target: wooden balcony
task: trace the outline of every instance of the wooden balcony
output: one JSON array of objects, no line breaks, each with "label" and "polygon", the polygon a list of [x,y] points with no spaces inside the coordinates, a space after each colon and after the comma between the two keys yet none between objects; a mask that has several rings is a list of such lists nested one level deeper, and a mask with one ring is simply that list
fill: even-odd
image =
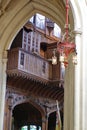
[{"label": "wooden balcony", "polygon": [[64,89],[63,87],[64,81],[58,80],[56,79],[55,81],[54,78],[52,76],[54,75],[53,72],[54,67],[48,61],[41,57],[35,54],[32,54],[27,52],[20,48],[16,48],[8,51],[8,55],[7,72],[7,87],[12,89],[13,91],[17,91],[19,93],[26,95],[31,95],[31,94],[35,96],[39,96],[47,98],[51,98],[56,100],[60,100],[58,101],[63,102]]},{"label": "wooden balcony", "polygon": [[37,80],[47,81],[47,82],[52,79],[52,66],[48,61],[36,54],[34,54],[27,52],[20,48],[16,48],[14,49],[13,49],[9,51],[8,52],[8,58],[7,69],[7,73],[11,74],[15,74],[15,73],[23,75],[29,77],[33,78]]}]

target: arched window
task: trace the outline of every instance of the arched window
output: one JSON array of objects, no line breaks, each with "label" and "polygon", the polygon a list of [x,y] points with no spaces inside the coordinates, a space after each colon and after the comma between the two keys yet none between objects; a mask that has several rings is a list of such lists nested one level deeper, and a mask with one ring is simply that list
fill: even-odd
[{"label": "arched window", "polygon": [[38,14],[36,14],[29,19],[29,21],[35,25],[36,27],[44,30],[45,28],[45,16],[42,15],[37,13]]},{"label": "arched window", "polygon": [[61,29],[55,22],[54,24],[54,28],[53,35],[60,38],[61,36]]},{"label": "arched window", "polygon": [[44,30],[45,28],[45,16],[44,16],[40,14],[36,14],[36,27],[37,27]]},{"label": "arched window", "polygon": [[46,22],[49,22],[50,26],[49,24],[49,27],[53,27],[53,35],[60,38],[61,36],[61,28],[55,23],[48,18],[46,18],[46,17],[42,15],[37,13],[36,15],[35,13],[35,15],[31,17],[29,21],[34,24],[37,28],[44,30],[45,28]]}]

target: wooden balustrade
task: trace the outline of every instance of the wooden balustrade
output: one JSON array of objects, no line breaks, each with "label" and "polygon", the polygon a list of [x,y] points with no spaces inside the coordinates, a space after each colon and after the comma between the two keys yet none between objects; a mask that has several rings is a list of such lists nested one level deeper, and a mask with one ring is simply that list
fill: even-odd
[{"label": "wooden balustrade", "polygon": [[41,78],[48,79],[46,80],[52,79],[52,65],[45,59],[36,54],[27,52],[25,51],[21,48],[14,48],[16,49],[9,50],[8,53],[8,59],[7,70],[14,70],[12,71],[16,70],[25,72],[30,74],[35,75]]}]

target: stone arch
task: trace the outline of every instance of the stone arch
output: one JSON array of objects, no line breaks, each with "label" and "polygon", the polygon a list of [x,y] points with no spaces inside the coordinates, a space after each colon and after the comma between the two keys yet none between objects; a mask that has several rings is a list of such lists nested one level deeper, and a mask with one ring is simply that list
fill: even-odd
[{"label": "stone arch", "polygon": [[[6,50],[10,48],[11,43],[14,38],[15,35],[30,17],[36,13],[40,13],[46,16],[47,17],[51,18],[53,20],[63,29],[64,27],[65,18],[65,14],[64,12],[66,11],[61,11],[60,12],[60,7],[57,2],[56,0],[54,5],[52,2],[46,1],[35,1],[21,2],[18,1],[18,2],[14,4],[17,4],[17,7],[13,7],[15,6],[13,3],[9,5],[13,8],[10,11],[9,7],[7,10],[7,14],[2,15],[1,20],[0,19],[1,23],[3,21],[8,21],[6,22],[5,22],[5,26],[3,28],[1,32],[1,40],[0,38],[1,43],[4,43],[2,44],[1,45],[1,51],[4,50]],[[72,14],[74,15],[73,16],[75,20],[74,21],[75,29],[77,24],[78,25],[81,20],[82,19],[77,20],[77,19],[80,14],[76,9],[76,5],[79,6],[76,4],[75,6],[75,3],[75,2],[70,1],[71,9],[72,7],[72,12],[76,12]],[[64,10],[64,5],[62,9]],[[8,17],[3,17],[6,15]],[[9,16],[10,14],[10,18]]]},{"label": "stone arch", "polygon": [[[12,4],[12,8],[13,8],[9,13],[8,15],[8,13],[8,11],[6,15],[8,16],[8,17],[5,18],[4,16],[5,14],[2,16],[2,20],[7,21],[7,23],[5,23],[5,27],[3,29],[1,33],[2,37],[1,38],[1,43],[3,43],[1,48],[2,50],[4,49],[6,50],[10,48],[10,45],[12,41],[14,38],[15,34],[17,34],[17,33],[24,24],[33,14],[37,13],[37,12],[42,14],[48,17],[49,17],[57,23],[59,23],[59,24],[62,28],[64,24],[64,17],[63,15],[65,14],[60,14],[59,8],[55,7],[56,6],[51,3],[52,2],[42,1],[44,2],[40,1],[42,2],[38,1],[40,2],[36,1],[38,2],[34,1],[36,2],[30,1],[32,2],[27,2],[22,5],[19,9],[18,11],[18,9],[16,10],[17,7],[14,7]],[[21,2],[19,3],[19,0],[17,3],[18,5],[16,6],[19,6],[19,4],[21,5]],[[10,16],[9,15],[13,15],[11,16],[9,17]],[[5,40],[4,38],[5,36]],[[9,8],[8,9],[9,11]],[[48,13],[49,12],[51,13]]]},{"label": "stone arch", "polygon": [[74,20],[74,29],[77,30],[81,29],[82,23],[81,9],[80,8],[79,3],[75,1],[70,1],[70,5],[72,12]]},{"label": "stone arch", "polygon": [[[57,1],[53,2],[56,4],[54,6],[52,2],[53,1],[47,0],[49,1],[41,0],[41,3],[40,0],[37,0],[40,2],[35,2],[38,4],[34,4],[34,1],[26,1],[28,0],[24,1],[24,3],[20,1],[16,1],[14,2],[15,4],[11,3],[10,2],[10,6],[12,4],[12,6],[8,7],[6,11],[8,11],[2,15],[0,21],[0,26],[1,24],[0,28],[1,32],[0,33],[0,41],[1,45],[0,50],[2,52],[5,50],[9,49],[11,44],[11,42],[13,39],[15,35],[18,31],[24,24],[33,14],[37,12],[41,13],[54,20],[56,23],[61,23],[61,27],[63,28],[64,24],[64,20],[63,16],[65,16],[64,14],[61,19],[61,16],[59,19],[57,14],[58,12],[58,10],[56,5]],[[75,4],[75,0],[71,3],[73,11],[75,11],[74,18],[75,18],[74,23],[75,28],[78,29],[78,22],[80,26],[81,26],[79,22],[81,19],[80,13],[78,11],[78,1],[76,5]],[[48,7],[47,5],[44,9],[45,4],[46,6],[47,4],[51,5]],[[79,19],[77,22],[78,17],[79,15]],[[15,5],[16,3],[17,4],[16,8]],[[40,8],[40,6],[42,7],[44,8]],[[68,126],[68,129],[67,130],[70,128]],[[59,21],[60,18],[60,22]],[[10,15],[12,16],[9,16]],[[65,87],[66,89],[66,86]],[[67,118],[66,119],[67,121]]]},{"label": "stone arch", "polygon": [[[21,4],[22,3],[18,1],[17,4],[18,8],[19,6],[20,8],[16,10],[17,6],[16,9],[12,3],[12,5],[10,4],[11,5],[13,9],[11,9],[8,15],[8,11],[7,14],[8,17],[4,17],[5,13],[2,17],[2,20],[7,21],[7,23],[5,23],[5,26],[1,33],[1,43],[3,43],[1,48],[2,50],[4,49],[6,50],[10,48],[11,43],[14,38],[15,35],[29,18],[36,13],[40,13],[46,16],[47,17],[51,18],[53,20],[63,29],[64,28],[65,16],[64,18],[65,14],[63,10],[63,14],[60,10],[60,7],[57,2],[54,4],[52,2],[46,1],[30,1],[22,4],[22,6],[20,6]],[[73,8],[74,4],[72,2],[71,5]],[[9,17],[9,14],[12,15],[12,16]],[[57,4],[58,7],[56,7],[56,4]],[[64,8],[65,7],[61,8],[64,9]],[[73,9],[74,12],[74,8],[71,9]],[[5,36],[5,40],[4,38]],[[9,8],[8,9],[9,11]],[[75,15],[74,16],[75,18]]]}]

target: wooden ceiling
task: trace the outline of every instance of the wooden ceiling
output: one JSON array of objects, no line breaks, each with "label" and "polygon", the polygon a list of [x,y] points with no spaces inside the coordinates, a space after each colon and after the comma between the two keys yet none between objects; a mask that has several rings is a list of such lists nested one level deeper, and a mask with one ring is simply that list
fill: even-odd
[{"label": "wooden ceiling", "polygon": [[44,83],[36,80],[34,79],[30,79],[25,77],[14,75],[16,76],[9,76],[8,74],[7,79],[7,86],[11,88],[14,88],[14,90],[18,91],[23,94],[28,96],[29,95],[33,95],[39,97],[37,96],[41,97],[50,98],[50,99],[59,100],[61,102],[63,102],[64,98],[64,91],[63,82],[61,85],[61,82],[55,83],[51,83],[53,82],[46,84]]}]

